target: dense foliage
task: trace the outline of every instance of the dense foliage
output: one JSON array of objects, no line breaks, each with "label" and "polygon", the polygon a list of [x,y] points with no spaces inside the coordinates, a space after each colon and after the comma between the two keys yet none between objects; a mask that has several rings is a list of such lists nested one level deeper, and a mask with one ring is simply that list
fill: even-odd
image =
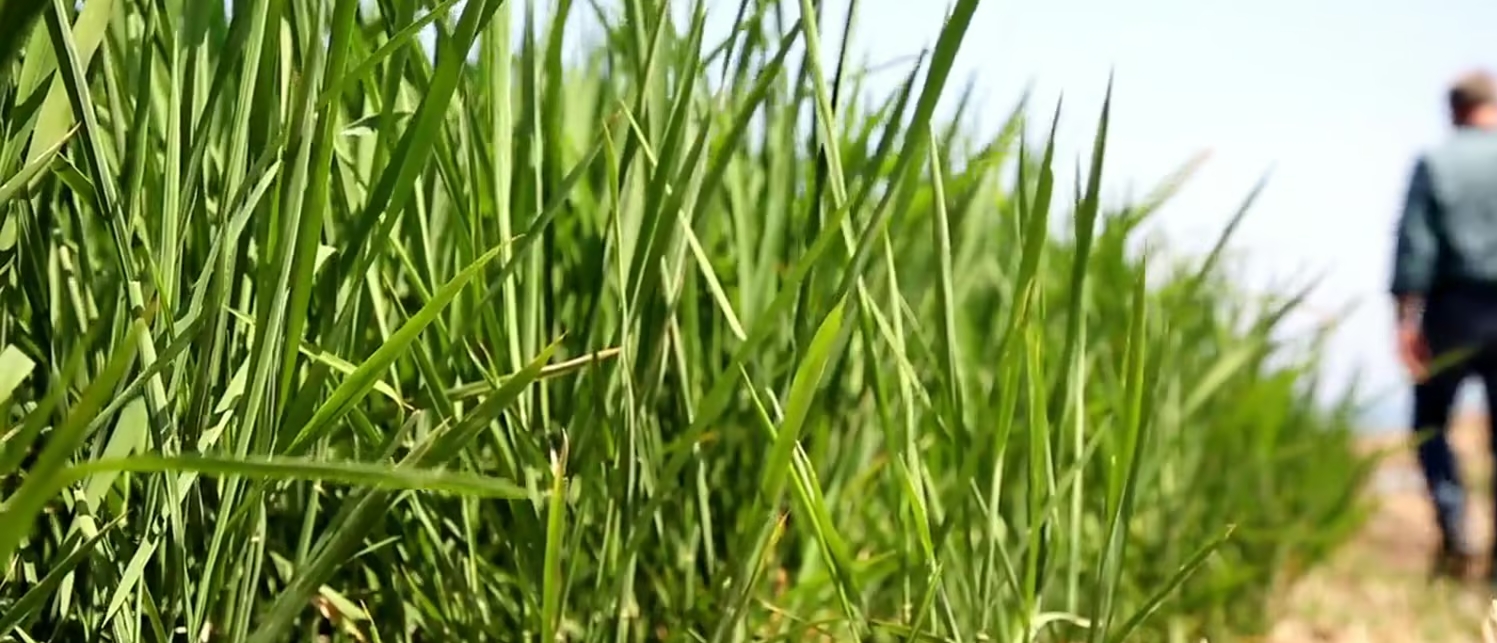
[{"label": "dense foliage", "polygon": [[[673,23],[666,0],[556,5],[546,14],[503,0],[236,0],[233,9],[193,0],[7,0],[0,10],[0,484],[0,635],[27,641],[206,641],[765,640],[1196,640],[1260,627],[1272,590],[1324,556],[1359,520],[1355,490],[1367,468],[1353,453],[1347,407],[1327,410],[1314,400],[1315,351],[1278,344],[1280,323],[1297,301],[1249,301],[1209,256],[1169,266],[1134,249],[1135,232],[1164,197],[1112,209],[1101,204],[1107,113],[1079,186],[1056,185],[1049,122],[1015,117],[994,140],[973,140],[960,102],[951,120],[934,117],[977,0],[958,0],[932,49],[888,100],[863,100],[862,75],[808,17],[814,2],[743,1],[723,42],[708,41],[703,3]],[[579,62],[563,64],[568,16],[590,12],[605,29]],[[436,56],[426,56],[415,34],[436,28]]]}]

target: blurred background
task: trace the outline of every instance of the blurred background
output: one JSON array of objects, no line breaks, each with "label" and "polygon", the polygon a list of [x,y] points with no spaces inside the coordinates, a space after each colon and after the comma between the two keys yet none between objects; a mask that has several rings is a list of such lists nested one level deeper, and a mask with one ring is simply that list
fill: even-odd
[{"label": "blurred background", "polygon": [[[1239,276],[1252,287],[1278,291],[1319,277],[1307,311],[1342,318],[1324,364],[1328,392],[1340,391],[1359,371],[1367,431],[1397,429],[1406,424],[1407,392],[1391,346],[1391,313],[1385,290],[1395,222],[1412,156],[1447,133],[1442,93],[1450,79],[1470,67],[1497,64],[1488,26],[1497,22],[1497,5],[1475,0],[1451,0],[1434,5],[1388,0],[1268,0],[1252,3],[1213,3],[1184,0],[1049,0],[1045,2],[987,2],[980,6],[952,80],[972,79],[984,109],[978,111],[983,135],[996,129],[1028,89],[1036,123],[1046,123],[1063,93],[1058,159],[1085,157],[1111,71],[1117,76],[1108,154],[1111,197],[1141,196],[1200,151],[1212,155],[1179,196],[1165,206],[1157,222],[1172,248],[1205,252],[1256,183],[1271,171],[1267,185],[1233,240]],[[929,46],[948,7],[943,3],[906,0],[862,0],[853,49],[874,64],[912,56]],[[833,9],[822,24],[839,33],[844,16]],[[1074,162],[1062,162],[1060,184],[1069,184]],[[900,81],[896,71],[877,79],[891,89]],[[732,21],[730,10],[715,14],[724,23]],[[1467,395],[1467,405],[1479,404],[1480,396]]]}]

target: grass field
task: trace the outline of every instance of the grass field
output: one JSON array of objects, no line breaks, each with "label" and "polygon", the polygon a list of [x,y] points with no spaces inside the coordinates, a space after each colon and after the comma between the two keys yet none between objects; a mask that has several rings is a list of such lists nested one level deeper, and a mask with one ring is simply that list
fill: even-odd
[{"label": "grass field", "polygon": [[[870,98],[843,41],[824,40],[813,0],[671,5],[662,0],[534,5],[513,0],[237,0],[233,9],[193,0],[6,0],[0,15],[0,636],[23,641],[897,641],[1219,641],[1268,629],[1272,596],[1326,559],[1367,514],[1357,489],[1373,465],[1353,449],[1352,406],[1316,403],[1316,337],[1282,337],[1303,293],[1251,297],[1235,288],[1218,250],[1186,261],[1138,251],[1140,229],[1189,171],[1138,203],[1103,203],[1109,110],[1096,114],[1096,141],[1074,185],[1057,183],[1051,108],[1026,104],[994,138],[975,138],[952,65],[978,1],[958,0],[925,57],[906,65],[898,92]],[[575,41],[561,26],[575,14],[600,25],[596,42]],[[708,10],[733,15],[723,39],[706,36]],[[436,29],[435,57],[424,54],[415,34]]]}]

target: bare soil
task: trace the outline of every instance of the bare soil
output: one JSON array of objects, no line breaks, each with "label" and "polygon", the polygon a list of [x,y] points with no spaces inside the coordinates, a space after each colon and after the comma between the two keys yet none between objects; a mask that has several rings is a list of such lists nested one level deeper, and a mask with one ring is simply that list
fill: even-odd
[{"label": "bare soil", "polygon": [[[1429,572],[1438,537],[1424,486],[1406,434],[1369,438],[1364,446],[1369,449],[1393,449],[1369,490],[1377,506],[1365,529],[1328,564],[1309,573],[1286,594],[1278,622],[1264,643],[1463,643],[1483,641],[1483,621],[1492,606],[1492,591],[1484,581],[1488,563],[1481,560],[1469,583],[1431,582]],[[1468,525],[1473,541],[1485,552],[1492,542],[1491,459],[1484,418],[1474,417],[1461,421],[1453,433],[1469,493]]]}]

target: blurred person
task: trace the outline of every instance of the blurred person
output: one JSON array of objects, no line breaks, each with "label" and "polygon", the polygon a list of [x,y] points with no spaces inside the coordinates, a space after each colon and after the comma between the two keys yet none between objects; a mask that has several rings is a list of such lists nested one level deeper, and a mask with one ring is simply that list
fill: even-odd
[{"label": "blurred person", "polygon": [[[1471,375],[1481,379],[1490,407],[1497,408],[1497,81],[1486,71],[1473,71],[1458,78],[1448,91],[1448,103],[1454,130],[1447,139],[1418,157],[1408,181],[1405,203],[1397,227],[1391,290],[1396,302],[1397,350],[1413,381],[1413,428],[1419,435],[1418,457],[1442,537],[1433,568],[1436,576],[1466,576],[1475,554],[1463,531],[1466,496],[1448,437],[1453,407],[1461,386]],[[1497,572],[1489,575],[1497,587]]]}]

